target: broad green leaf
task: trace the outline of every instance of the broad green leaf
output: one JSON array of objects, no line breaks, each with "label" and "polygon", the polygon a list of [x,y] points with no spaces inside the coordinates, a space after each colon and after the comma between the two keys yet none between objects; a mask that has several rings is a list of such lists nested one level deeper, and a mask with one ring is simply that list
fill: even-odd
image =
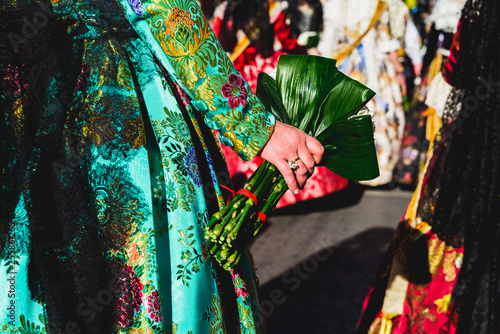
[{"label": "broad green leaf", "polygon": [[375,146],[373,138],[373,128],[371,116],[365,115],[333,123],[321,136],[317,138],[321,143],[326,143],[325,148],[324,160],[325,167],[345,178],[356,181],[367,180],[373,179],[379,176],[379,172]]},{"label": "broad green leaf", "polygon": [[258,83],[257,85],[256,94],[263,103],[268,111],[269,111],[280,121],[287,124],[291,124],[289,118],[285,108],[282,103],[277,89],[275,80],[270,76],[262,71],[258,76]]},{"label": "broad green leaf", "polygon": [[281,96],[283,104],[290,118],[290,124],[308,133],[311,131],[311,121],[315,115],[318,108],[331,89],[331,81],[339,72],[335,66],[336,60],[323,57],[303,55],[283,55],[279,58],[276,76],[276,82],[278,91]]},{"label": "broad green leaf", "polygon": [[332,124],[341,120],[345,120],[349,117],[357,113],[375,94],[372,90],[363,85],[359,82],[348,77],[342,73],[339,73],[332,81],[333,87],[326,98],[324,102],[319,108],[318,117],[315,121],[316,127],[313,136],[317,137]]}]

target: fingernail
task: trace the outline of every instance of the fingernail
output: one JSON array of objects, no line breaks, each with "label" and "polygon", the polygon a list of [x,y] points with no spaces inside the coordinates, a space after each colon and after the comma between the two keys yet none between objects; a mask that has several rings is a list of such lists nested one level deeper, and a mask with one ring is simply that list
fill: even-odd
[{"label": "fingernail", "polygon": [[299,190],[297,188],[294,192],[294,194],[298,194],[299,192]]}]

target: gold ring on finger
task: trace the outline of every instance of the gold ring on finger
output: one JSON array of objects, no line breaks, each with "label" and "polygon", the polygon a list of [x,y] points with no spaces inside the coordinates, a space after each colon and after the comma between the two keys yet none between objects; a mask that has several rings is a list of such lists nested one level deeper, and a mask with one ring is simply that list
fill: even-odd
[{"label": "gold ring on finger", "polygon": [[290,169],[294,170],[298,168],[299,166],[297,160],[298,162],[299,158],[296,158],[290,161],[288,161],[288,166],[289,164]]}]

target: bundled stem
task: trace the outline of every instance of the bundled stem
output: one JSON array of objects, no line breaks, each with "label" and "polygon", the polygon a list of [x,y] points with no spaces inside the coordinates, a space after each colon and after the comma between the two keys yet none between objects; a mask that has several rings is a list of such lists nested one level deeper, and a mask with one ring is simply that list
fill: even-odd
[{"label": "bundled stem", "polygon": [[[373,134],[373,126],[371,115],[361,110],[376,93],[357,81],[346,76],[337,69],[335,59],[305,55],[282,55],[279,60],[275,79],[265,73],[259,74],[256,94],[268,110],[280,121],[298,128],[307,134],[316,138],[325,148],[324,162],[323,166],[343,177],[356,181],[375,179],[379,174],[377,158]],[[228,270],[238,263],[242,253],[251,240],[261,229],[265,221],[265,216],[272,212],[287,189],[284,179],[275,166],[265,161],[252,175],[243,188],[250,193],[240,192],[219,212],[214,215],[208,225],[205,237],[209,244],[212,255]]]},{"label": "bundled stem", "polygon": [[246,183],[244,189],[252,193],[257,200],[256,204],[253,199],[242,193],[237,193],[229,202],[226,206],[214,215],[208,224],[206,229],[205,238],[209,244],[209,248],[211,253],[216,259],[226,270],[230,270],[238,263],[242,253],[251,240],[261,229],[265,221],[265,217],[273,211],[279,200],[284,194],[288,188],[283,177],[275,166],[268,162],[264,161]]}]

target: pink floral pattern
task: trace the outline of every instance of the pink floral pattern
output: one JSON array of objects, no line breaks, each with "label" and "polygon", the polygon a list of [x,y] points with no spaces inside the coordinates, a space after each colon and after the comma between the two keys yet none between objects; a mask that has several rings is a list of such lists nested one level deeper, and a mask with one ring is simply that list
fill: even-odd
[{"label": "pink floral pattern", "polygon": [[243,79],[239,76],[233,73],[229,74],[229,82],[224,84],[221,88],[221,91],[224,97],[228,98],[228,103],[231,108],[235,108],[240,105],[245,106],[247,102],[248,94],[247,90],[245,87]]},{"label": "pink floral pattern", "polygon": [[162,318],[160,308],[159,294],[158,290],[154,290],[147,298],[147,311],[155,322],[161,322]]},{"label": "pink floral pattern", "polygon": [[134,318],[130,313],[135,312],[139,312],[141,308],[142,302],[143,293],[142,291],[144,287],[140,279],[136,274],[132,266],[128,265],[124,268],[128,273],[129,278],[121,282],[120,291],[123,291],[123,295],[118,299],[119,304],[117,306],[119,309],[119,325],[123,328],[130,326],[130,320]]},{"label": "pink floral pattern", "polygon": [[238,298],[240,297],[244,298],[248,297],[248,293],[243,279],[241,278],[239,274],[234,272],[235,271],[231,271],[232,280],[235,288],[235,292]]}]

